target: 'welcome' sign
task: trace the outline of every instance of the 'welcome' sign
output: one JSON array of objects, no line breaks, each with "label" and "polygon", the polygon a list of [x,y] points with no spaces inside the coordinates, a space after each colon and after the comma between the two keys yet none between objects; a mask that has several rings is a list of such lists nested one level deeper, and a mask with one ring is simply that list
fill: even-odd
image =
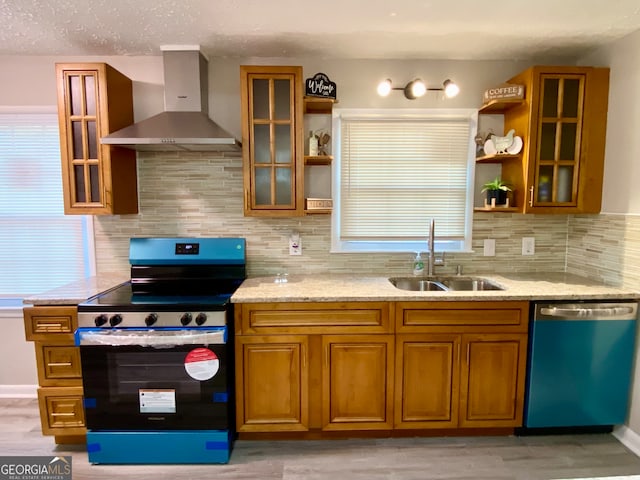
[{"label": "'welcome' sign", "polygon": [[306,79],[305,83],[306,87],[305,91],[305,95],[319,97],[336,99],[336,84],[329,79],[328,76],[323,73],[317,73],[311,78]]}]

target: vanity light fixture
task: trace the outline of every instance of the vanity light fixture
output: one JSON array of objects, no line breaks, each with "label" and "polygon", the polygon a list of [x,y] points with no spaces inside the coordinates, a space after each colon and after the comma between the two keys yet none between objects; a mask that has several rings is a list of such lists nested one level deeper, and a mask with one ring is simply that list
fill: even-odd
[{"label": "vanity light fixture", "polygon": [[442,87],[434,88],[428,88],[421,79],[412,80],[403,87],[393,87],[390,79],[386,79],[377,85],[377,91],[380,96],[388,96],[392,90],[402,90],[406,98],[412,100],[423,96],[428,91],[443,91],[447,98],[453,98],[459,93],[460,89],[454,82],[448,79],[443,82]]}]

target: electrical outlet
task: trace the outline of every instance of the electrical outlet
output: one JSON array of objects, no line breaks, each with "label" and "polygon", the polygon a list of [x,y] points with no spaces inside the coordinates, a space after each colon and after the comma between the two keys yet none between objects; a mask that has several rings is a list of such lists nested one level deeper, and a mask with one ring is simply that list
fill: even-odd
[{"label": "electrical outlet", "polygon": [[533,237],[523,237],[522,240],[522,255],[534,255],[535,251],[535,238]]},{"label": "electrical outlet", "polygon": [[484,248],[483,255],[486,256],[495,256],[495,239],[485,239],[484,242]]},{"label": "electrical outlet", "polygon": [[299,234],[292,234],[289,238],[289,254],[292,255],[302,255],[301,243],[301,239]]}]

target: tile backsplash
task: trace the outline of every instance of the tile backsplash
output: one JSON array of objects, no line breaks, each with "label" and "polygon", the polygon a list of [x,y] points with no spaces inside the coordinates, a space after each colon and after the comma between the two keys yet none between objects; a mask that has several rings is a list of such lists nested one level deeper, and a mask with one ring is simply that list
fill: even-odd
[{"label": "tile backsplash", "polygon": [[[413,253],[383,254],[330,254],[331,219],[327,214],[293,218],[260,218],[243,216],[243,196],[242,163],[240,155],[201,153],[138,153],[140,213],[136,215],[108,216],[95,216],[95,230],[98,272],[128,272],[128,244],[131,237],[154,236],[237,236],[247,238],[248,276],[273,275],[280,272],[299,273],[354,273],[366,275],[410,275]],[[473,225],[473,253],[447,254],[445,266],[437,268],[443,273],[454,273],[458,264],[463,266],[464,273],[475,274],[516,271],[565,271],[568,261],[572,270],[582,269],[580,247],[589,251],[599,250],[607,268],[599,269],[585,261],[584,267],[609,281],[617,279],[610,264],[617,259],[604,252],[612,239],[622,239],[610,230],[608,216],[527,215],[488,213],[475,213]],[[302,256],[289,256],[288,239],[291,231],[299,231],[302,241]],[[535,237],[535,256],[521,256],[522,237]],[[568,242],[593,228],[602,234],[587,237],[577,248],[567,248]],[[483,257],[483,241],[488,238],[496,239],[496,257]],[[623,216],[609,220],[620,231],[631,231]],[[640,240],[636,224],[635,231],[636,243]]]},{"label": "tile backsplash", "polygon": [[632,215],[622,215],[604,214],[602,215],[574,215],[569,219],[568,230],[567,271],[589,277],[599,279],[611,285],[618,285],[640,290],[640,216]]}]

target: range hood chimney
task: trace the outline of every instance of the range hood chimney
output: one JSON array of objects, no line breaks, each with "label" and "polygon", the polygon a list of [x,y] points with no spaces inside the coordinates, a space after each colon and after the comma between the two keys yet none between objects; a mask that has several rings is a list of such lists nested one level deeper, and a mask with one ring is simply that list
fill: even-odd
[{"label": "range hood chimney", "polygon": [[171,49],[163,50],[165,90],[164,95],[165,111],[149,118],[131,125],[101,138],[101,144],[122,146],[140,151],[197,151],[234,152],[241,151],[241,143],[208,117],[208,62],[198,48],[189,49],[184,48],[179,50]]}]

